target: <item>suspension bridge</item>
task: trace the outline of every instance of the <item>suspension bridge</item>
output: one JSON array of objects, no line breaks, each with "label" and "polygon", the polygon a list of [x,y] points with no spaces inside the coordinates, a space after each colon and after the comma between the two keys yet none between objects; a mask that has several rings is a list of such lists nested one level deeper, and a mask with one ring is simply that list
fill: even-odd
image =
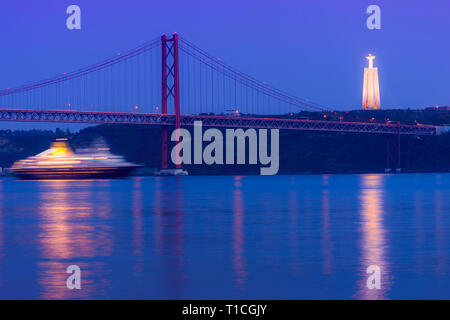
[{"label": "suspension bridge", "polygon": [[[335,112],[317,104],[282,91],[252,77],[226,64],[175,33],[169,37],[165,35],[95,64],[40,81],[5,89],[0,91],[0,121],[28,121],[51,122],[143,124],[161,126],[162,168],[167,168],[167,149],[168,129],[194,125],[194,121],[202,121],[203,126],[230,128],[257,128],[381,134],[387,136],[387,167],[400,168],[400,135],[436,135],[435,126],[369,122],[356,118],[344,118]],[[300,111],[311,111],[324,113],[324,120],[297,119],[294,115]]]}]

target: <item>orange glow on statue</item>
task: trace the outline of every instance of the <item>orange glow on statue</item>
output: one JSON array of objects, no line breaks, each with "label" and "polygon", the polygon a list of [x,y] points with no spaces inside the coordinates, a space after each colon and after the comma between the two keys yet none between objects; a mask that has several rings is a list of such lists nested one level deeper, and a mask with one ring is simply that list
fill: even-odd
[{"label": "orange glow on statue", "polygon": [[380,109],[380,95],[378,75],[378,68],[373,68],[373,60],[376,58],[370,54],[366,58],[369,62],[369,67],[364,69],[364,79],[363,94],[362,105],[364,110],[375,110]]}]

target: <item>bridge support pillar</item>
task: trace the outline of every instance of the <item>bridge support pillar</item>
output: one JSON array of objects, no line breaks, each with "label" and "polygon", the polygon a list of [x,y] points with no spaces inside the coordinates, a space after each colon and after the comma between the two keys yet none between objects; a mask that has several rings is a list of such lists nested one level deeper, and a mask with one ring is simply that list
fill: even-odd
[{"label": "bridge support pillar", "polygon": [[[174,68],[173,77],[173,92],[174,102],[175,124],[175,129],[180,129],[180,97],[179,74],[179,63],[178,40],[178,34],[174,33],[172,38],[173,44],[173,70]],[[179,169],[181,168],[181,164],[177,164],[175,168]],[[180,150],[177,149],[175,154],[179,155]],[[179,143],[179,137],[177,141]],[[179,144],[176,145],[179,146]]]},{"label": "bridge support pillar", "polygon": [[[162,67],[161,72],[162,70],[161,95],[161,114],[167,114],[167,90],[168,92],[167,85],[167,39],[166,35],[162,35],[161,39],[162,55]],[[167,141],[167,126],[162,125],[161,128],[161,169],[167,169],[168,165],[167,160],[167,151],[168,153],[167,146],[168,142]]]},{"label": "bridge support pillar", "polygon": [[[172,37],[168,38],[166,35],[162,35],[161,40],[162,53],[161,82],[161,114],[167,114],[168,110],[168,102],[173,100],[173,108],[175,117],[174,124],[174,129],[180,129],[180,95],[179,72],[178,36],[175,32]],[[188,173],[181,169],[181,165],[176,163],[176,170],[168,169],[168,127],[163,125],[161,128],[161,170],[156,173],[160,175],[183,175]],[[178,148],[175,153],[178,155],[180,150]],[[179,145],[177,142],[177,149]]]},{"label": "bridge support pillar", "polygon": [[400,131],[394,135],[390,134],[386,136],[386,164],[385,171],[386,173],[395,172],[401,172],[401,146]]}]

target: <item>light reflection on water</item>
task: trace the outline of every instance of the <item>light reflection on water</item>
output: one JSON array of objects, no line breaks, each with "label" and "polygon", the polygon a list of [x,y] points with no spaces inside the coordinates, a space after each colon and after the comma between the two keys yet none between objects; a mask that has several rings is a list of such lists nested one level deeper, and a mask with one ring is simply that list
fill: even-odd
[{"label": "light reflection on water", "polygon": [[134,272],[138,273],[142,273],[144,271],[143,252],[144,241],[143,218],[143,210],[142,203],[143,199],[142,194],[142,184],[141,182],[142,178],[136,178],[133,182],[133,200],[132,204],[133,218],[133,256],[136,256],[136,261],[135,265]]},{"label": "light reflection on water", "polygon": [[[360,208],[361,237],[360,241],[361,253],[361,264],[363,273],[361,276],[360,288],[356,297],[362,299],[386,299],[390,284],[387,278],[389,275],[389,267],[386,261],[386,252],[387,247],[385,237],[383,199],[384,195],[383,176],[379,175],[360,175],[361,182],[360,193]],[[363,275],[367,268],[372,265],[380,267],[383,277],[381,277],[381,290],[368,290],[367,285],[367,280]]]},{"label": "light reflection on water", "polygon": [[[51,180],[38,183],[40,202],[38,209],[40,231],[37,236],[41,258],[38,264],[38,280],[42,290],[41,299],[66,299],[75,295],[81,298],[88,298],[93,291],[91,275],[93,267],[103,268],[102,263],[94,262],[88,268],[87,259],[111,255],[112,241],[111,227],[105,222],[97,225],[86,223],[93,215],[107,221],[110,210],[109,206],[110,202],[108,191],[104,191],[108,186],[108,181],[86,181]],[[64,285],[68,275],[64,272],[70,264],[78,264],[83,271],[83,290],[70,292]],[[100,205],[94,208],[92,199],[95,195]],[[92,190],[92,183],[98,184],[99,189]],[[73,184],[81,191],[73,192]]]},{"label": "light reflection on water", "polygon": [[[155,222],[154,234],[155,240],[155,251],[157,255],[155,265],[159,273],[157,276],[157,291],[151,290],[153,295],[160,291],[162,297],[170,296],[174,299],[181,299],[187,275],[185,272],[184,231],[183,192],[183,188],[180,179],[167,180],[163,177],[155,177],[155,183],[154,202],[155,204],[153,212],[146,212],[150,215],[154,214]],[[151,283],[150,288],[155,284]]]},{"label": "light reflection on water", "polygon": [[244,251],[243,252],[244,240],[243,226],[244,224],[244,214],[245,216],[242,192],[242,176],[235,176],[234,179],[233,204],[233,268],[235,275],[234,277],[236,285],[240,292],[241,293],[246,281],[247,274],[245,270]]},{"label": "light reflection on water", "polygon": [[[3,206],[0,206],[0,289],[5,286],[4,280],[3,279],[4,273],[2,269],[4,263],[3,258],[4,260],[4,250],[3,243],[4,245],[3,232]],[[0,203],[3,203],[3,180],[0,179]]]},{"label": "light reflection on water", "polygon": [[[18,181],[10,179],[0,179],[0,298],[29,298],[58,299],[91,298],[210,299],[246,298],[263,299],[346,299],[449,298],[450,222],[449,174],[393,175],[312,175],[294,176],[144,177],[121,180],[51,181]],[[82,290],[66,289],[66,268],[72,264],[80,265],[82,272]],[[381,266],[382,290],[368,290],[366,268],[371,265]]]},{"label": "light reflection on water", "polygon": [[332,255],[333,249],[333,244],[330,235],[330,198],[328,186],[329,184],[329,175],[323,175],[323,187],[321,200],[322,208],[321,212],[322,218],[321,222],[322,226],[321,235],[322,233],[322,239],[323,265],[322,267],[325,274],[333,274],[333,259]]}]

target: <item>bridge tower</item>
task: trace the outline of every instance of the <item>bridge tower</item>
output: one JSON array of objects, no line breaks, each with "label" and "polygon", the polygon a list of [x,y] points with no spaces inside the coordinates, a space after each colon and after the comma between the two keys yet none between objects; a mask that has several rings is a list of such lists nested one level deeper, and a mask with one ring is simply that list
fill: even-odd
[{"label": "bridge tower", "polygon": [[[169,101],[173,101],[173,106],[175,118],[174,129],[180,129],[180,94],[179,71],[179,58],[178,35],[179,34],[175,33],[169,38],[165,35],[161,36],[162,57],[161,76],[161,114],[167,114]],[[161,169],[156,173],[159,175],[172,175],[187,174],[186,171],[181,170],[181,165],[177,164],[175,170],[168,168],[168,125],[161,125]]]},{"label": "bridge tower", "polygon": [[386,173],[397,172],[401,172],[401,134],[400,127],[401,125],[399,120],[397,123],[397,134],[388,134],[386,137],[386,164],[385,171]]}]

